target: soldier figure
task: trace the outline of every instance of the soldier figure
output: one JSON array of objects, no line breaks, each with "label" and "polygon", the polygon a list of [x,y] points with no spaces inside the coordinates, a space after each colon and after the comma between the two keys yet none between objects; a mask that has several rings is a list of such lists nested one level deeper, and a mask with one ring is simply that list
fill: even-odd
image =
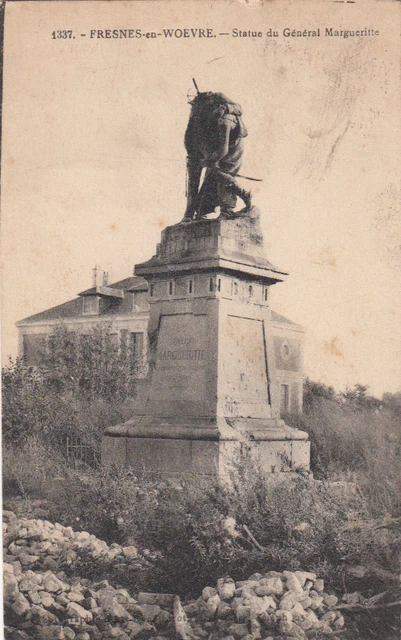
[{"label": "soldier figure", "polygon": [[[187,152],[187,206],[184,218],[186,222],[199,219],[212,212],[220,205],[220,215],[225,218],[235,218],[234,210],[238,196],[243,200],[245,207],[241,212],[248,211],[251,207],[251,193],[240,188],[235,178],[241,166],[243,151],[243,138],[248,135],[241,118],[242,112],[241,107],[233,102],[221,93],[199,92],[192,101],[191,113],[185,135],[185,145]],[[200,189],[201,174],[205,167],[206,172],[203,184]]]}]

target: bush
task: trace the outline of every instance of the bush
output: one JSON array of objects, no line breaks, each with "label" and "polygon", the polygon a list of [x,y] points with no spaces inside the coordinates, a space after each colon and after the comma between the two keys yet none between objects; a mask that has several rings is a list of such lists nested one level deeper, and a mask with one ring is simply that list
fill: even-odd
[{"label": "bush", "polygon": [[44,371],[27,366],[21,358],[14,361],[10,360],[8,366],[3,369],[2,374],[3,435],[4,441],[19,444],[25,443],[31,438],[40,435],[43,439],[54,442],[60,439],[63,434],[70,432],[77,427],[77,416],[69,398],[54,390],[49,383],[48,377]]},{"label": "bush", "polygon": [[102,433],[106,427],[126,420],[132,415],[134,399],[142,364],[131,352],[128,345],[120,349],[110,338],[110,323],[100,323],[84,335],[70,332],[63,326],[57,327],[49,339],[49,348],[40,366],[28,366],[23,359],[10,360],[2,372],[3,394],[3,435],[5,442],[23,445],[32,437],[40,436],[45,442],[59,447],[62,453],[65,449],[66,437],[78,438],[84,445],[89,447],[92,454],[99,456]]},{"label": "bush", "polygon": [[20,496],[28,500],[36,498],[44,498],[49,497],[49,490],[54,491],[53,498],[57,491],[55,484],[59,481],[64,486],[67,469],[65,460],[61,454],[50,445],[46,444],[39,437],[32,437],[20,447],[6,442],[3,447],[3,493],[5,497],[14,496]]},{"label": "bush", "polygon": [[[336,589],[343,592],[347,566],[362,564],[378,567],[385,571],[393,571],[398,561],[400,537],[396,530],[375,528],[373,520],[374,514],[363,490],[352,484],[318,481],[300,476],[285,482],[273,481],[247,459],[241,460],[233,471],[230,484],[221,484],[214,478],[191,477],[174,484],[164,480],[135,476],[132,471],[119,468],[88,469],[84,472],[68,468],[64,461],[50,449],[37,442],[17,448],[7,445],[5,449],[4,468],[5,487],[14,481],[25,499],[40,498],[46,513],[39,517],[70,526],[77,530],[86,530],[109,543],[116,542],[124,546],[134,543],[151,562],[149,569],[118,576],[118,582],[129,588],[173,592],[186,596],[197,595],[206,584],[214,584],[218,577],[228,575],[241,580],[255,571],[267,570],[300,569],[314,570]],[[235,522],[235,529],[225,526],[229,517]],[[94,571],[89,562],[84,572]]]},{"label": "bush", "polygon": [[[85,474],[70,471],[63,488],[58,488],[57,503],[53,504],[49,518],[90,532],[109,543],[134,544],[143,550],[149,549],[153,558],[152,570],[146,577],[146,588],[161,591],[173,591],[185,595],[198,593],[207,584],[213,584],[219,576],[230,575],[237,580],[260,569],[315,569],[337,586],[343,573],[342,557],[345,551],[342,533],[352,523],[368,517],[363,498],[358,493],[300,477],[292,481],[277,484],[247,460],[242,460],[233,472],[230,485],[222,485],[215,479],[200,477],[187,478],[178,485],[159,480],[136,477],[131,471],[117,468],[103,469]],[[224,526],[228,517],[237,522],[237,535],[231,535]],[[134,588],[128,576],[126,586]],[[257,543],[247,534],[246,525]]]},{"label": "bush", "polygon": [[311,442],[311,468],[315,477],[322,479],[355,481],[369,502],[369,510],[373,517],[381,517],[387,514],[395,516],[401,515],[401,411],[391,394],[385,394],[385,400],[380,401],[367,395],[365,387],[358,385],[353,389],[340,394],[335,394],[332,389],[307,381],[305,387],[306,404],[303,416],[286,416],[287,423],[309,432]]},{"label": "bush", "polygon": [[57,327],[49,338],[49,347],[40,368],[46,373],[49,385],[62,392],[70,392],[75,398],[84,399],[90,399],[101,398],[107,401],[122,401],[129,397],[135,396],[138,377],[141,373],[143,365],[140,357],[132,353],[131,345],[122,339],[121,345],[112,332],[112,324],[106,321],[98,323],[88,330],[71,332],[63,325]]}]

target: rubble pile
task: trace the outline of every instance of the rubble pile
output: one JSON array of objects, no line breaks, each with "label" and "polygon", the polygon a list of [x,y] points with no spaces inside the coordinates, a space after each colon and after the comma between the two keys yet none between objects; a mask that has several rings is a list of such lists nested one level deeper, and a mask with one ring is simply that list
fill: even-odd
[{"label": "rubble pile", "polygon": [[82,554],[107,566],[112,564],[114,568],[120,565],[123,570],[127,570],[128,566],[138,555],[137,549],[133,546],[122,547],[115,543],[110,545],[85,531],[76,532],[70,527],[65,527],[58,523],[54,524],[47,521],[28,519],[24,520],[19,519],[11,512],[3,512],[3,542],[5,561],[13,563],[17,560],[23,569],[49,569],[53,571],[69,568],[73,569]]},{"label": "rubble pile", "polygon": [[212,637],[228,640],[263,640],[294,639],[298,640],[332,635],[344,627],[344,618],[336,607],[338,600],[336,596],[325,593],[323,580],[317,578],[316,574],[302,571],[286,571],[280,572],[270,571],[263,574],[255,573],[248,580],[235,582],[229,578],[219,579],[215,588],[205,587],[200,598],[185,605],[184,610],[188,616],[195,636],[202,638],[210,637],[204,632],[212,633]]},{"label": "rubble pile", "polygon": [[114,638],[118,640],[161,640],[186,639],[215,640],[297,640],[330,636],[343,629],[344,620],[337,606],[338,598],[325,592],[323,581],[313,573],[301,571],[256,573],[247,580],[234,582],[231,578],[220,578],[214,587],[206,586],[198,599],[188,601],[182,606],[179,597],[171,594],[138,593],[134,598],[126,589],[111,586],[107,580],[95,583],[85,578],[70,578],[59,568],[69,561],[74,562],[74,556],[83,546],[96,562],[119,560],[124,565],[134,561],[137,556],[135,547],[110,546],[85,532],[74,532],[71,528],[38,520],[20,520],[8,512],[3,528],[4,558],[5,637],[11,640],[27,640],[33,638],[44,640],[98,640]]}]

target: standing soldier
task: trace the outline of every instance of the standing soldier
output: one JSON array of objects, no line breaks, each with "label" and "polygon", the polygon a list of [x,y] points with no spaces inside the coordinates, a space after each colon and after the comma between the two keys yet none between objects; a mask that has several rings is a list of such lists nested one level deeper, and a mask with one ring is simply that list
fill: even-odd
[{"label": "standing soldier", "polygon": [[[184,218],[186,222],[198,219],[214,211],[219,205],[221,217],[235,218],[234,210],[238,195],[243,201],[246,207],[241,211],[248,211],[251,206],[251,193],[240,188],[235,178],[240,169],[243,153],[243,138],[247,136],[247,131],[242,121],[242,111],[240,106],[229,99],[221,93],[199,92],[191,102],[191,112],[185,135],[185,145],[187,152],[187,206]],[[206,167],[206,174],[202,187],[200,188],[201,173]]]}]

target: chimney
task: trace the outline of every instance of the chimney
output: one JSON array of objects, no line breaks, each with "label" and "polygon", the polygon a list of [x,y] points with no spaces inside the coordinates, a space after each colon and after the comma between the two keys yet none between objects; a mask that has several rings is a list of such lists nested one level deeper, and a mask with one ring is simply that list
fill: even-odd
[{"label": "chimney", "polygon": [[97,286],[98,274],[98,268],[99,267],[95,266],[92,271],[93,272],[92,281],[92,286],[95,287]]},{"label": "chimney", "polygon": [[108,272],[103,271],[103,286],[106,287],[108,286],[108,280],[109,276]]}]

